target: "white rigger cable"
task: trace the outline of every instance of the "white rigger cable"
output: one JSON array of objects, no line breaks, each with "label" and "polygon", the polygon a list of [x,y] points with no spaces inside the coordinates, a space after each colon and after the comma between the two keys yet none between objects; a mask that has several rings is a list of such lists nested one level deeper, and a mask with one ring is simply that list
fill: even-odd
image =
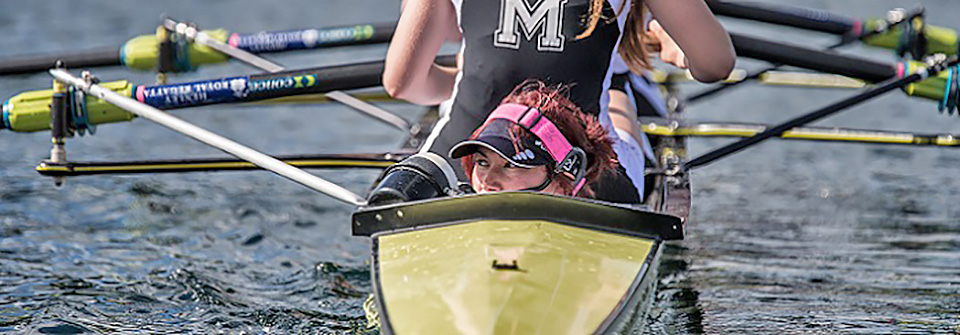
[{"label": "white rigger cable", "polygon": [[341,201],[357,206],[366,205],[366,200],[358,195],[342,187],[299,169],[267,155],[177,118],[160,110],[130,98],[121,95],[88,81],[74,76],[62,69],[53,69],[49,71],[52,76],[65,83],[81,89],[88,94],[95,96],[141,117],[150,120],[226,152],[270,171]]},{"label": "white rigger cable", "polygon": [[367,102],[350,95],[341,91],[333,91],[325,94],[326,97],[343,104],[374,118],[384,123],[394,127],[402,131],[406,131],[415,134],[419,132],[419,125],[412,125],[404,119]]}]

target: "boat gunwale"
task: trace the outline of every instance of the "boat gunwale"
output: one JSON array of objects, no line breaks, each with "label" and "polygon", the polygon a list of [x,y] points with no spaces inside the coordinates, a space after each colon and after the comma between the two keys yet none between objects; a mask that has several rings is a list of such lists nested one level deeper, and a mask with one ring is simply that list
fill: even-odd
[{"label": "boat gunwale", "polygon": [[[550,195],[536,192],[500,192],[491,194],[476,194],[458,197],[439,198],[382,206],[361,208],[352,215],[352,235],[374,237],[378,235],[425,229],[483,220],[542,220],[609,233],[658,240],[683,240],[683,218],[668,214],[589,199]],[[443,213],[438,207],[458,205],[456,213]],[[589,215],[604,211],[604,220],[598,221]],[[544,207],[552,210],[543,211]],[[630,223],[637,221],[643,224]]]},{"label": "boat gunwale", "polygon": [[641,307],[641,299],[646,300],[647,294],[638,295],[639,288],[654,284],[650,282],[656,280],[656,275],[651,276],[650,271],[656,274],[662,252],[665,246],[665,241],[659,240],[654,240],[654,245],[644,262],[642,267],[634,281],[614,309],[601,324],[594,333],[602,335],[610,334],[614,334],[622,329],[624,324],[630,319],[625,319],[628,315],[631,316],[636,313],[627,313],[627,307],[634,306]]}]

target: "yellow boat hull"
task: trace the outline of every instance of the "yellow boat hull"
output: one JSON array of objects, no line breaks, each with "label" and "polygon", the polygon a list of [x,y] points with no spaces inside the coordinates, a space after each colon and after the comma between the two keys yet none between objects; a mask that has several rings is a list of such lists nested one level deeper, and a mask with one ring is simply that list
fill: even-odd
[{"label": "yellow boat hull", "polygon": [[[465,218],[486,212],[490,218],[430,223],[426,225],[387,230],[373,234],[373,269],[375,296],[382,332],[387,334],[608,334],[632,324],[635,315],[641,315],[653,292],[663,237],[638,231],[630,232],[616,227],[644,226],[643,220],[606,226],[582,224],[562,211],[551,211],[552,205],[564,205],[565,210],[581,212],[583,217],[628,219],[611,213],[630,214],[628,209],[606,207],[573,199],[526,193],[477,196],[445,201],[457,204]],[[417,209],[404,208],[377,213],[381,222],[393,219],[416,221]],[[665,221],[655,223],[679,229],[680,219],[661,214],[641,213]],[[520,213],[537,209],[541,217]],[[492,212],[477,208],[486,206],[501,210]],[[525,207],[531,205],[544,205],[535,209]]]}]

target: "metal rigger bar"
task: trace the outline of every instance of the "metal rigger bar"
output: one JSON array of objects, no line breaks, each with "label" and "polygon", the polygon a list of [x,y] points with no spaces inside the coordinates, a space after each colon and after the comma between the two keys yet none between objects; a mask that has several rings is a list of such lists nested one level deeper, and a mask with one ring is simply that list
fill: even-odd
[{"label": "metal rigger bar", "polygon": [[[67,108],[66,101],[67,87],[62,81],[54,79],[53,84],[53,93],[51,101],[50,113],[51,141],[53,145],[50,154],[50,161],[54,163],[61,163],[66,161],[65,138],[69,136],[67,120]],[[60,186],[64,183],[64,177],[54,177],[55,185]],[[57,62],[57,68],[62,68],[62,62]]]},{"label": "metal rigger bar", "polygon": [[114,92],[95,83],[91,76],[85,73],[85,79],[78,78],[62,69],[52,69],[49,73],[58,80],[124,109],[141,117],[155,122],[186,135],[271,171],[277,174],[341,201],[357,206],[366,205],[366,200],[358,195],[340,186],[284,163],[274,158],[170,115],[160,110]]}]

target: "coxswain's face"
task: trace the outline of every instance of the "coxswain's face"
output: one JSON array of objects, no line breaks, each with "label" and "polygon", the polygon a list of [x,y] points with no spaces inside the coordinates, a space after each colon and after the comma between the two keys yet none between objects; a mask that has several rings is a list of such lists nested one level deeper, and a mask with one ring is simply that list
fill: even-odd
[{"label": "coxswain's face", "polygon": [[[474,190],[479,193],[506,191],[515,191],[528,189],[540,186],[548,176],[546,166],[539,166],[532,168],[525,168],[514,165],[495,152],[486,148],[481,147],[474,155],[474,165],[471,177],[471,185]],[[560,193],[555,184],[551,183],[543,192],[556,194]]]}]

